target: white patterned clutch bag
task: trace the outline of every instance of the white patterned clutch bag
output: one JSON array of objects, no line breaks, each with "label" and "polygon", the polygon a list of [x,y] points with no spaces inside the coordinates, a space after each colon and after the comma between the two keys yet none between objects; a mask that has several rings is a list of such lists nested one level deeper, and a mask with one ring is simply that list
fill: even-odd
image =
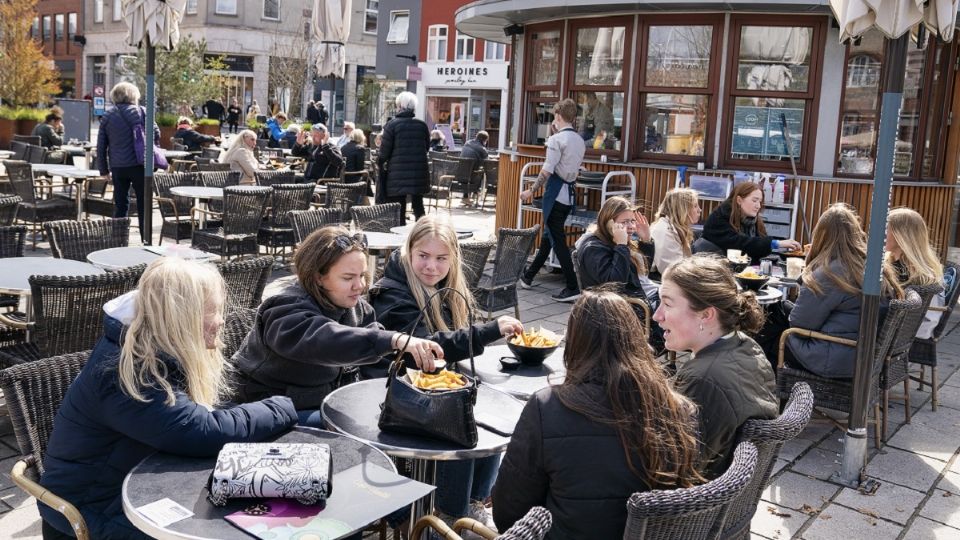
[{"label": "white patterned clutch bag", "polygon": [[227,443],[220,452],[211,476],[208,499],[216,506],[224,506],[229,498],[290,498],[307,505],[322,504],[332,492],[332,461],[328,444],[310,443]]}]

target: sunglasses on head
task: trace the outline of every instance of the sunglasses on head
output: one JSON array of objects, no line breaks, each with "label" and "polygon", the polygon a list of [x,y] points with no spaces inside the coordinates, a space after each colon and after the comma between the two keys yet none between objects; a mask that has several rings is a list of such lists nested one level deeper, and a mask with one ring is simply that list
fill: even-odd
[{"label": "sunglasses on head", "polygon": [[345,251],[348,251],[354,248],[359,248],[366,251],[368,245],[366,237],[363,233],[357,233],[353,235],[340,234],[335,238],[334,242],[337,247]]}]

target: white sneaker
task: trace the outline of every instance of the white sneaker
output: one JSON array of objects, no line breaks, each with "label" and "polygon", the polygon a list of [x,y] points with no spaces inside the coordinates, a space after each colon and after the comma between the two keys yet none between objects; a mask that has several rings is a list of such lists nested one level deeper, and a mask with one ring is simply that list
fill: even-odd
[{"label": "white sneaker", "polygon": [[480,501],[471,500],[469,505],[467,517],[474,519],[495,532],[498,532],[494,522],[492,512]]}]

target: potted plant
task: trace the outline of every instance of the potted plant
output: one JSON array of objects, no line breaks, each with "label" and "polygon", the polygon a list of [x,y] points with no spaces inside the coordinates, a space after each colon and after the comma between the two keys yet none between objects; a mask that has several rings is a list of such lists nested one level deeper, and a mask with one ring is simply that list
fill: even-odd
[{"label": "potted plant", "polygon": [[213,119],[206,118],[204,119],[199,119],[196,124],[197,131],[203,134],[219,137],[220,135],[220,121]]},{"label": "potted plant", "polygon": [[177,131],[176,126],[177,116],[170,113],[158,113],[155,118],[155,121],[159,128],[161,134],[159,144],[162,148],[169,150],[173,149],[171,139]]},{"label": "potted plant", "polygon": [[8,107],[4,107],[0,106],[0,148],[9,148],[10,143],[13,139],[13,135],[16,134],[17,121],[16,118],[16,110]]},{"label": "potted plant", "polygon": [[43,122],[49,111],[46,109],[18,108],[16,113],[17,121],[17,133],[21,135],[31,135],[35,126],[39,123]]}]

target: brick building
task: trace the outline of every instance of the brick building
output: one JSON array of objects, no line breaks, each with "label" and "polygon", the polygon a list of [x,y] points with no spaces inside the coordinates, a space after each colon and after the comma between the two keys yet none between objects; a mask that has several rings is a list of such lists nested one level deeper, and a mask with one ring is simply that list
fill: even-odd
[{"label": "brick building", "polygon": [[58,97],[81,97],[82,71],[80,67],[82,62],[83,42],[81,27],[84,6],[82,0],[40,0],[37,4],[37,15],[34,19],[31,31],[32,36],[43,43],[45,53],[52,57],[60,73],[61,83],[61,92]]}]

